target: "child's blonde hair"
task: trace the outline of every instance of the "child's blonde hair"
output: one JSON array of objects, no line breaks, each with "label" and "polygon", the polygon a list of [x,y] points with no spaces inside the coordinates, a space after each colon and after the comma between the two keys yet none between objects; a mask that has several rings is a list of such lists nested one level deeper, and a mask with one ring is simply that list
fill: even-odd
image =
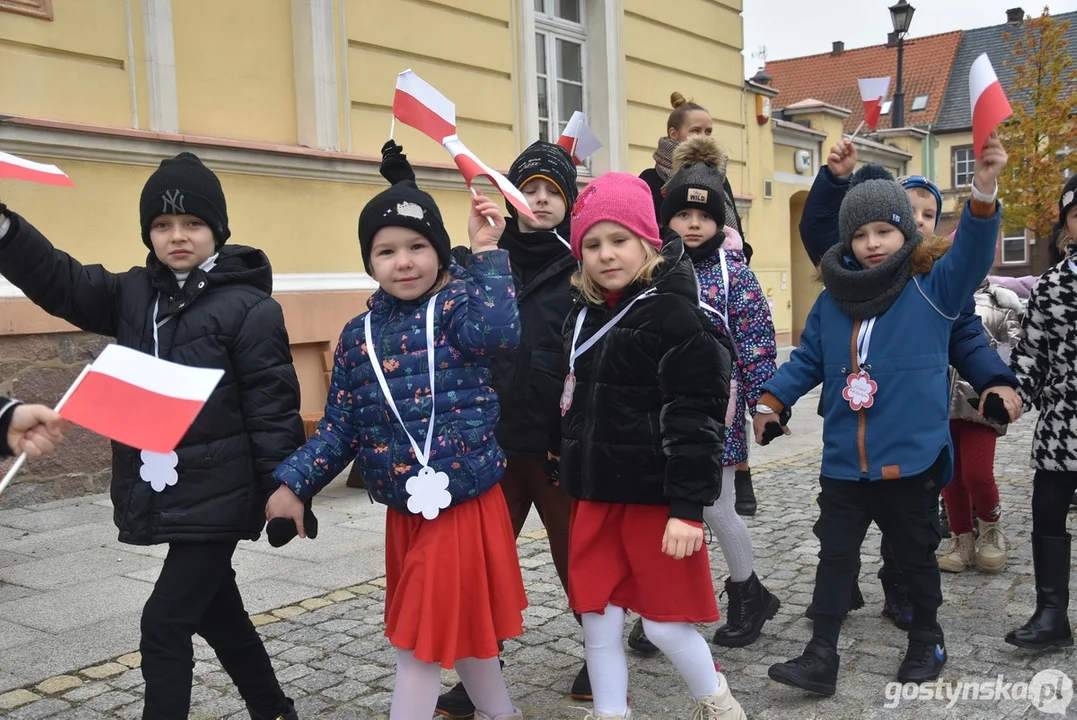
[{"label": "child's blonde hair", "polygon": [[[606,300],[602,286],[588,274],[584,272],[582,267],[573,274],[571,281],[572,286],[578,289],[587,301],[592,304],[599,305],[605,304]],[[652,281],[656,270],[664,261],[662,255],[648,242],[637,236],[637,240],[642,244],[645,252],[645,260],[633,278],[632,283],[641,282],[649,285]]]},{"label": "child's blonde hair", "polygon": [[1069,248],[1074,245],[1077,245],[1077,239],[1070,234],[1067,224],[1063,224],[1058,227],[1056,236],[1055,245],[1058,252],[1062,257],[1066,257],[1069,253]]}]

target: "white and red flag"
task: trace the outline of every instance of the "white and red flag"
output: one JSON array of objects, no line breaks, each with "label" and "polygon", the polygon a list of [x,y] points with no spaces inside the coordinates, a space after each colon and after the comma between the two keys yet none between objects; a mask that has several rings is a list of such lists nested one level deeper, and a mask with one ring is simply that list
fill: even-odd
[{"label": "white and red flag", "polygon": [[557,144],[565,149],[573,158],[575,165],[579,165],[603,146],[597,138],[586,123],[583,112],[575,111],[558,141]]},{"label": "white and red flag", "polygon": [[5,152],[0,152],[0,179],[13,179],[60,186],[75,186],[67,175],[54,165],[33,162]]},{"label": "white and red flag", "polygon": [[158,453],[171,453],[189,429],[224,374],[223,370],[190,367],[173,363],[118,345],[108,345],[92,364],[59,410],[60,415],[70,421],[125,445]]},{"label": "white and red flag", "polygon": [[864,125],[873,130],[877,129],[880,121],[882,106],[889,91],[891,77],[858,79],[859,88],[864,107]]},{"label": "white and red flag", "polygon": [[440,144],[447,137],[456,134],[456,116],[455,105],[432,86],[420,78],[409,69],[398,74],[392,110],[394,117],[404,123],[419,130]]},{"label": "white and red flag", "polygon": [[491,180],[507,201],[513,205],[519,213],[538,223],[522,192],[500,173],[484,163],[471,151],[464,145],[455,134],[444,139],[442,144],[452,156],[454,161],[470,188],[474,179],[479,176],[484,176]]},{"label": "white and red flag", "polygon": [[1012,108],[999,81],[988,56],[985,52],[975,60],[970,70],[969,87],[972,115],[974,155],[978,159],[989,136],[999,125],[1013,114]]}]

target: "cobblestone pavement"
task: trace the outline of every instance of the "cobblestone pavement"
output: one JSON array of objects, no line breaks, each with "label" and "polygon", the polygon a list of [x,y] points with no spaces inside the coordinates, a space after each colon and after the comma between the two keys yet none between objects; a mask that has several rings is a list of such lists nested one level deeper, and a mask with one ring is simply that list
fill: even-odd
[{"label": "cobblestone pavement", "polygon": [[[903,634],[878,615],[883,598],[876,577],[879,535],[873,528],[864,544],[862,586],[868,607],[851,614],[840,641],[842,668],[837,696],[830,699],[811,698],[766,679],[768,665],[799,653],[810,634],[810,622],[801,616],[812,592],[817,544],[813,535],[819,452],[809,451],[781,457],[770,448],[753,471],[761,510],[750,522],[759,574],[782,601],[782,608],[757,643],[744,649],[714,648],[734,691],[750,718],[962,718],[1039,717],[1040,711],[1025,696],[1027,685],[1038,671],[1055,668],[1077,677],[1074,650],[1036,654],[1012,648],[1001,641],[1006,631],[1022,623],[1032,611],[1034,596],[1029,545],[1031,474],[1027,461],[1033,418],[1019,422],[999,444],[996,464],[1008,537],[1013,545],[1009,567],[1001,574],[988,577],[975,571],[943,577],[946,602],[940,613],[951,655],[942,680],[951,683],[1004,683],[1004,700],[959,700],[948,709],[946,700],[905,700],[886,695],[906,644]],[[393,652],[382,635],[383,581],[377,580],[255,617],[289,695],[295,698],[302,717],[332,720],[386,718],[393,684]],[[530,601],[524,636],[507,644],[505,671],[513,697],[531,720],[584,717],[565,694],[584,657],[580,633],[566,607],[541,530],[521,537],[518,550]],[[142,685],[137,653],[0,696],[0,714],[12,719],[92,720],[140,718]],[[629,653],[634,718],[689,718],[691,709],[682,683],[664,658],[641,658]],[[241,701],[207,646],[197,646],[192,718],[247,718]],[[717,547],[710,548],[716,587],[725,579],[725,566]],[[1077,703],[1059,712],[1077,718]],[[442,678],[448,686],[456,677],[446,672]],[[700,628],[708,638],[714,627]]]}]

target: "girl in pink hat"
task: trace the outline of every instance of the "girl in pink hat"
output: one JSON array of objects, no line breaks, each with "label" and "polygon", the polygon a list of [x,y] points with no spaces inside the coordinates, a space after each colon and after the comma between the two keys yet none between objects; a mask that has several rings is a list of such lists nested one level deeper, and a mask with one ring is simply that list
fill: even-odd
[{"label": "girl in pink hat", "polygon": [[670,659],[689,687],[696,718],[734,720],[746,717],[723,676],[717,672],[708,644],[692,625],[719,620],[707,554],[704,549],[703,512],[721,493],[722,429],[729,397],[732,345],[699,308],[694,267],[677,237],[663,247],[646,184],[634,176],[612,172],[592,182],[580,195],[572,212],[571,249],[582,266],[572,280],[580,295],[565,325],[566,378],[560,404],[562,419],[552,454],[560,456],[560,480],[573,501],[569,540],[569,602],[582,617],[587,665],[594,701],[592,720],[628,717],[628,671],[622,637],[626,610],[642,616],[646,636]]}]

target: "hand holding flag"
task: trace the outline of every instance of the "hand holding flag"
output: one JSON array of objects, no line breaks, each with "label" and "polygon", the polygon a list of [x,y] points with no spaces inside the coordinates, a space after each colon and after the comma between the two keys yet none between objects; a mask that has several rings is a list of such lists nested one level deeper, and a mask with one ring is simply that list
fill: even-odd
[{"label": "hand holding flag", "polygon": [[988,56],[985,52],[975,60],[970,70],[969,87],[972,110],[974,153],[976,160],[980,159],[988,138],[999,125],[1014,113],[999,81]]},{"label": "hand holding flag", "polygon": [[993,196],[997,194],[997,181],[1008,160],[1008,156],[997,134],[993,130],[986,140],[978,158],[976,162],[973,183],[974,189],[985,196]]}]

